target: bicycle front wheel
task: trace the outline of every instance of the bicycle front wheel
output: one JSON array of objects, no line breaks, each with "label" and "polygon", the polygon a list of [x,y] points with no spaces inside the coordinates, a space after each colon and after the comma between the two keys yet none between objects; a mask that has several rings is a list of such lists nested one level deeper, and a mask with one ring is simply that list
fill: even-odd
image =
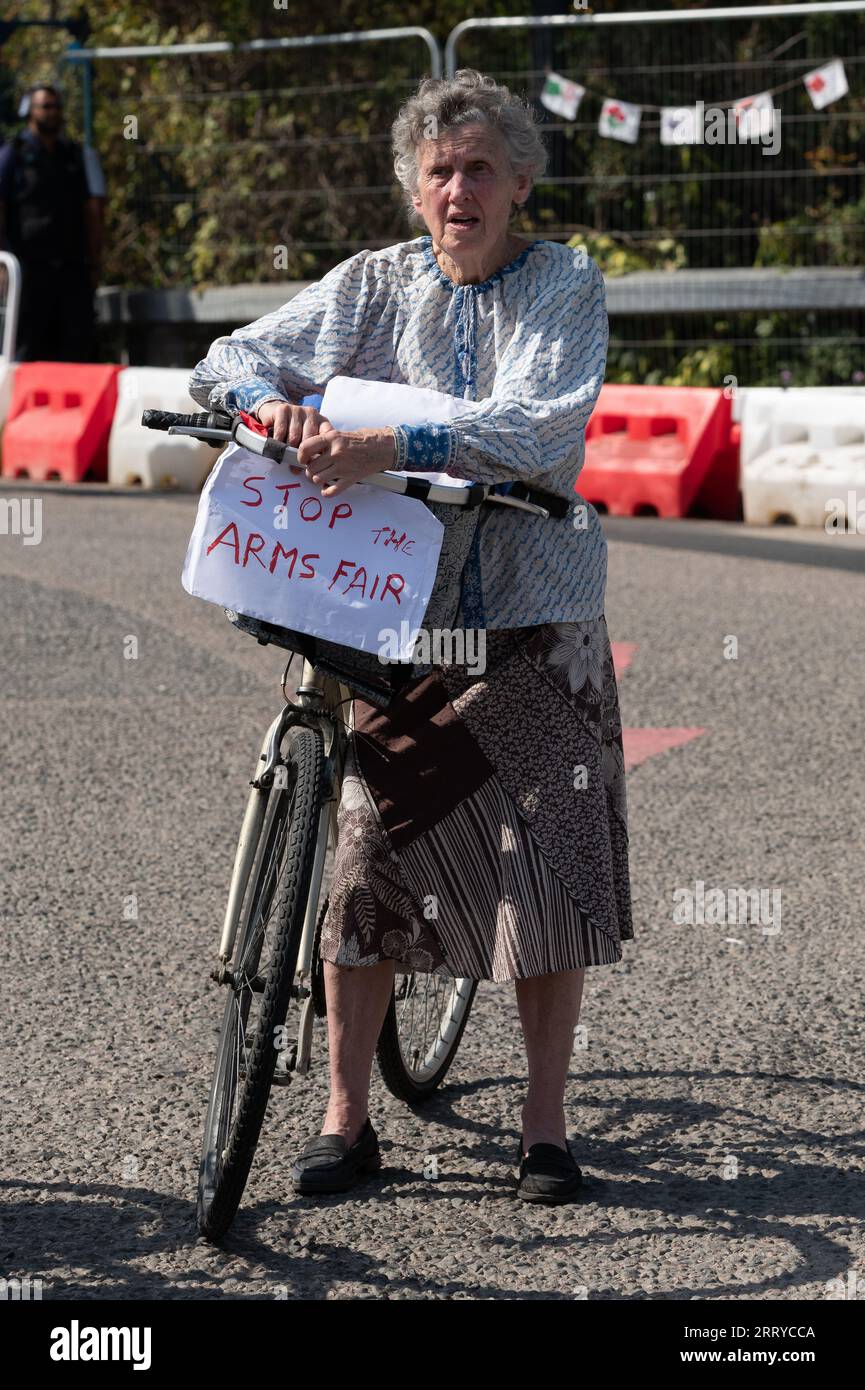
[{"label": "bicycle front wheel", "polygon": [[477,980],[464,978],[455,979],[421,972],[395,975],[393,992],[377,1044],[377,1059],[382,1078],[393,1095],[412,1104],[418,1104],[429,1098],[441,1084],[453,1061],[467,1022],[477,987]]},{"label": "bicycle front wheel", "polygon": [[323,742],[319,730],[295,727],[286,737],[284,785],[273,785],[243,908],[239,941],[234,954],[205,1127],[199,1175],[197,1218],[200,1231],[211,1240],[219,1239],[231,1224],[246,1184],[261,1129],[282,1041],[280,1036],[291,1000],[299,946],[310,888],[319,816],[322,802]]}]

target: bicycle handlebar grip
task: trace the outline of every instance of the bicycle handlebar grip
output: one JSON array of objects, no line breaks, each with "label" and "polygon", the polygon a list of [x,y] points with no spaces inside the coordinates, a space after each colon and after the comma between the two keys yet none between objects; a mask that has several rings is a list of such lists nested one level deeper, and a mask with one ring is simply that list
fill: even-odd
[{"label": "bicycle handlebar grip", "polygon": [[204,429],[223,429],[230,426],[231,418],[218,412],[187,414],[150,409],[144,411],[141,418],[141,424],[146,427],[166,431],[172,426],[189,427]]}]

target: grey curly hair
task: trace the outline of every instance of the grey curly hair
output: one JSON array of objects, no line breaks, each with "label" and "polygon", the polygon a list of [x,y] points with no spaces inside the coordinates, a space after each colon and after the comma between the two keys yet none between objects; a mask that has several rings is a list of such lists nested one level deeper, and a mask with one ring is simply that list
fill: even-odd
[{"label": "grey curly hair", "polygon": [[[395,174],[402,187],[406,214],[411,225],[424,226],[424,220],[414,207],[411,196],[418,193],[419,169],[418,152],[424,138],[438,140],[456,127],[470,123],[485,123],[503,136],[512,174],[530,173],[533,182],[544,175],[549,155],[539,133],[539,120],[530,104],[493,79],[473,68],[458,69],[452,79],[424,79],[415,93],[402,105],[391,131]],[[512,203],[511,220],[515,216],[519,205]]]}]

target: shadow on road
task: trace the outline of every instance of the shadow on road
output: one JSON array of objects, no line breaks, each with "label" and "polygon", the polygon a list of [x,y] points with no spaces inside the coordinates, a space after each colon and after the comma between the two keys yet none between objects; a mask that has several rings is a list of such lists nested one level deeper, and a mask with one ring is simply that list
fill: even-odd
[{"label": "shadow on road", "polygon": [[[517,1291],[496,1281],[496,1268],[536,1251],[539,1262],[573,1256],[574,1278],[607,1261],[618,1244],[622,1264],[632,1241],[663,1241],[663,1264],[675,1258],[675,1245],[708,1237],[735,1245],[729,1258],[743,1273],[728,1282],[682,1282],[653,1292],[626,1293],[608,1284],[591,1288],[590,1299],[613,1300],[795,1297],[797,1288],[843,1277],[851,1258],[844,1241],[813,1229],[808,1217],[828,1218],[842,1236],[860,1217],[865,1204],[861,1132],[831,1136],[807,1123],[807,1103],[794,1097],[798,1087],[860,1094],[865,1086],[851,1081],[760,1072],[660,1070],[584,1072],[580,1081],[614,1088],[623,1082],[679,1082],[683,1093],[664,1100],[655,1096],[584,1096],[581,1105],[593,1113],[590,1137],[570,1139],[586,1181],[581,1201],[558,1208],[527,1208],[515,1199],[514,1152],[518,1135],[454,1110],[487,1088],[521,1084],[523,1078],[503,1076],[449,1086],[423,1107],[423,1117],[455,1135],[424,1146],[413,1169],[400,1163],[405,1147],[382,1138],[383,1171],[348,1193],[314,1198],[286,1196],[243,1205],[220,1248],[198,1237],[192,1202],[144,1188],[97,1183],[4,1181],[4,1264],[34,1272],[65,1267],[70,1277],[53,1283],[52,1297],[96,1299],[323,1298],[334,1285],[361,1284],[374,1291],[365,1296],[419,1295],[446,1285],[449,1297],[574,1300],[573,1290]],[[400,1261],[378,1221],[381,1253],[346,1244],[343,1214],[335,1240],[327,1239],[326,1212],[348,1205],[380,1215],[390,1207],[399,1248],[411,1245],[412,1226],[430,1225],[439,1257],[450,1239],[454,1251],[452,1272],[410,1265],[393,1275]],[[689,1094],[699,1082],[754,1087],[755,1102],[746,1106],[695,1099]],[[220,1288],[226,1264],[239,1258],[260,1267],[258,1279],[247,1279],[242,1293]],[[798,1269],[763,1274],[765,1242],[782,1244],[798,1254]],[[790,1089],[783,1121],[759,1112],[762,1084]],[[488,1254],[489,1276],[461,1273],[468,1246]],[[185,1248],[177,1273],[168,1275],[138,1264]],[[749,1171],[729,1180],[721,1176],[721,1164],[730,1153]],[[833,1161],[791,1157],[791,1150],[823,1152],[831,1144]],[[423,1176],[433,1156],[438,1164],[438,1178]],[[637,1123],[641,1126],[634,1138],[617,1137]]]}]

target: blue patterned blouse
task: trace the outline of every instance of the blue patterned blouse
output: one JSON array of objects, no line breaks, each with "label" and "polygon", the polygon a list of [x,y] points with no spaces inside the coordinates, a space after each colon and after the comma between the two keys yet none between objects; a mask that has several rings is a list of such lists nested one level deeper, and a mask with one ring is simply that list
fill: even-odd
[{"label": "blue patterned blouse", "polygon": [[598,265],[581,250],[538,239],[483,283],[458,286],[438,267],[428,235],[381,249],[356,253],[276,310],[216,341],[190,377],[190,393],[204,408],[251,412],[269,399],[299,403],[305,394],[322,391],[331,377],[341,374],[431,388],[485,404],[446,423],[396,427],[397,469],[438,472],[503,487],[519,479],[550,491],[574,503],[566,518],[545,520],[514,508],[485,505],[464,574],[461,620],[465,626],[499,628],[595,618],[603,613],[606,578],[606,543],[597,513],[573,489],[584,460],[584,431],[603,383],[608,337],[604,284]]}]

